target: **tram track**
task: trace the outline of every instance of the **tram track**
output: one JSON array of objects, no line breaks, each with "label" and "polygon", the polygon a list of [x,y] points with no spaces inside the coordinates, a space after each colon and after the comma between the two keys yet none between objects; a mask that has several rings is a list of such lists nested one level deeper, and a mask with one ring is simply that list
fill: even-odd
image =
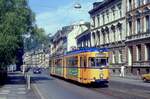
[{"label": "tram track", "polygon": [[147,87],[145,87],[134,85],[124,83],[114,82],[110,82],[108,87],[106,86],[91,86],[93,85],[88,86],[78,83],[74,83],[70,81],[68,81],[69,83],[74,84],[78,86],[86,88],[92,91],[93,91],[109,96],[114,97],[116,99],[149,99],[150,95],[150,89]]},{"label": "tram track", "polygon": [[129,89],[127,86],[127,88],[123,87],[121,88],[118,84],[119,87],[114,86],[111,84],[110,83],[109,87],[105,87],[104,89],[104,87],[96,88],[88,88],[91,90],[101,93],[105,95],[111,96],[117,99],[149,99],[150,95],[150,90],[145,90],[141,89],[143,90],[135,88],[134,87]]}]

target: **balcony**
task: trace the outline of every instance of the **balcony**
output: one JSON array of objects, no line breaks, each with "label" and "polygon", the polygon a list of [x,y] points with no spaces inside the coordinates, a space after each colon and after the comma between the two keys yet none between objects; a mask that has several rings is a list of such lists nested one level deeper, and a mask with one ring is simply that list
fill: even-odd
[{"label": "balcony", "polygon": [[137,61],[139,62],[134,62],[132,66],[135,67],[150,67],[150,61]]},{"label": "balcony", "polygon": [[143,39],[148,38],[150,38],[150,30],[149,32],[141,33],[129,36],[126,37],[126,42],[131,41]]}]

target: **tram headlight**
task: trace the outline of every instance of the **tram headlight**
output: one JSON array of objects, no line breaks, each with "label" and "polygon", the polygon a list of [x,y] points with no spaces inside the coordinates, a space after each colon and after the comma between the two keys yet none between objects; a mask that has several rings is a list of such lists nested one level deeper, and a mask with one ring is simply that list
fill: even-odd
[{"label": "tram headlight", "polygon": [[103,75],[104,77],[103,73],[100,73],[99,77],[100,75],[100,79],[103,79]]}]

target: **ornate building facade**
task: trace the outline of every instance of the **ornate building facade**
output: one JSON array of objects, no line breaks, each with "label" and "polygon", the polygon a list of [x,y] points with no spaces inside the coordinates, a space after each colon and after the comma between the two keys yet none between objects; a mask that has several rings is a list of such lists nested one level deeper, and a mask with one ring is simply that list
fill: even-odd
[{"label": "ornate building facade", "polygon": [[127,7],[126,8],[126,13],[127,35],[125,43],[126,45],[126,49],[127,65],[129,68],[129,72],[134,73],[132,74],[136,74],[149,73],[150,71],[150,0],[126,0]]},{"label": "ornate building facade", "polygon": [[125,48],[126,30],[125,32],[126,27],[125,20],[125,0],[105,0],[102,2],[97,2],[93,3],[93,9],[89,11],[90,17],[91,15],[91,37],[92,47],[98,47],[102,48],[104,47],[109,48],[111,52],[110,57],[110,67],[112,71],[112,73],[119,73],[120,67],[120,66],[125,65],[126,61]]},{"label": "ornate building facade", "polygon": [[89,29],[88,29],[76,37],[77,47],[77,48],[81,49],[79,48],[84,48],[91,47],[91,34]]},{"label": "ornate building facade", "polygon": [[69,25],[71,26],[66,26],[62,27],[62,29],[56,32],[54,36],[52,37],[51,46],[51,55],[62,54],[64,54],[67,50],[67,37],[70,32],[74,29],[73,26],[74,25]]}]

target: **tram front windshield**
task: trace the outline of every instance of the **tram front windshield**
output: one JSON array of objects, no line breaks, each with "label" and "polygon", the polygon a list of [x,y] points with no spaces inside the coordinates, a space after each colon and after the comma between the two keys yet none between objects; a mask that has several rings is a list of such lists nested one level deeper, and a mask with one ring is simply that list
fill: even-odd
[{"label": "tram front windshield", "polygon": [[108,64],[108,59],[107,58],[103,58],[94,57],[90,58],[89,59],[89,65],[92,67],[96,67],[107,66]]}]

